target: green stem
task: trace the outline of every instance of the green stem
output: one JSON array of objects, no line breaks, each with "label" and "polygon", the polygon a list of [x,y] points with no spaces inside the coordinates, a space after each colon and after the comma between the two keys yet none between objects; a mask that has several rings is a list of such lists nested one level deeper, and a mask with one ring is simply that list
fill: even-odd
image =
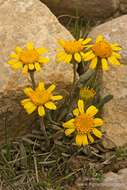
[{"label": "green stem", "polygon": [[[47,143],[47,145],[48,147],[50,143],[46,132],[46,128],[44,122],[43,117],[40,117],[39,115],[40,126],[44,136]],[[36,85],[34,77],[34,71],[30,71],[29,73],[30,75],[32,86],[35,91]]]},{"label": "green stem", "polygon": [[36,85],[34,77],[34,71],[31,71],[29,72],[32,84],[33,89],[37,88],[36,87]]}]

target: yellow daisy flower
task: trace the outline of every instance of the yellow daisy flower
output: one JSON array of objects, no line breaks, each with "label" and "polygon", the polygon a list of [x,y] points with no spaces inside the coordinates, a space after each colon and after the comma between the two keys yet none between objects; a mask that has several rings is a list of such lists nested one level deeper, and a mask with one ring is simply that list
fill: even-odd
[{"label": "yellow daisy flower", "polygon": [[71,40],[62,40],[64,39],[59,40],[59,43],[62,48],[63,49],[60,49],[56,56],[56,61],[58,62],[62,62],[62,61],[66,63],[70,63],[73,59],[74,60],[79,63],[80,62],[81,62],[83,54],[84,56],[84,52],[83,52],[85,47],[87,47],[87,42],[88,44],[91,40],[91,38],[85,38],[87,39]]},{"label": "yellow daisy flower", "polygon": [[92,137],[91,133],[95,135],[96,137],[101,138],[102,136],[102,135],[101,131],[96,128],[102,125],[103,125],[103,120],[99,118],[95,118],[95,116],[98,111],[98,110],[95,106],[91,105],[91,106],[87,108],[86,113],[84,110],[84,104],[83,100],[78,100],[78,108],[77,108],[73,110],[73,112],[74,116],[76,117],[64,123],[63,125],[65,129],[65,133],[67,137],[68,136],[75,131],[76,131],[76,144],[80,146],[83,145],[87,145],[89,140],[92,144],[94,142],[94,138]]},{"label": "yellow daisy flower", "polygon": [[80,89],[80,97],[83,99],[90,100],[88,99],[93,99],[95,97],[96,93],[96,91],[92,88],[86,87],[84,87]]},{"label": "yellow daisy flower", "polygon": [[22,69],[22,73],[25,74],[27,74],[28,71],[34,70],[39,71],[41,68],[42,64],[48,63],[49,59],[45,57],[44,57],[41,55],[47,52],[47,49],[43,48],[44,47],[36,48],[35,48],[33,43],[32,42],[28,42],[25,48],[21,49],[23,48],[17,47],[15,48],[15,52],[10,55],[10,59],[11,58],[8,62],[8,64],[10,64],[13,69]]},{"label": "yellow daisy flower", "polygon": [[92,45],[90,47],[90,52],[89,50],[86,54],[85,52],[84,59],[86,61],[91,61],[90,67],[91,69],[95,69],[98,63],[98,61],[99,59],[102,65],[102,69],[105,71],[109,69],[109,67],[108,63],[111,63],[113,65],[120,65],[119,59],[121,59],[121,55],[117,52],[121,50],[121,46],[120,48],[119,44],[113,43],[113,44],[107,41],[104,37],[105,36],[99,35],[96,40],[96,42]]},{"label": "yellow daisy flower", "polygon": [[53,83],[48,89],[45,89],[45,86],[43,82],[40,82],[37,88],[34,91],[33,89],[29,87],[24,89],[24,93],[28,96],[28,98],[21,101],[21,104],[27,112],[29,114],[30,114],[36,110],[37,108],[38,110],[38,112],[39,116],[43,116],[45,115],[45,111],[44,107],[51,110],[56,110],[57,107],[56,106],[53,102],[53,101],[60,100],[63,98],[61,95],[53,95],[52,93],[56,87]]}]

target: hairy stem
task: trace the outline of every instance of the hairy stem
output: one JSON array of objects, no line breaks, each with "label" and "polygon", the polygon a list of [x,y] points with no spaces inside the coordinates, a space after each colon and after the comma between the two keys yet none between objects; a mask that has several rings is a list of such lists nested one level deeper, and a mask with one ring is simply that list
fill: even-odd
[{"label": "hairy stem", "polygon": [[36,85],[34,77],[34,71],[31,71],[29,72],[32,84],[33,89],[35,89]]}]

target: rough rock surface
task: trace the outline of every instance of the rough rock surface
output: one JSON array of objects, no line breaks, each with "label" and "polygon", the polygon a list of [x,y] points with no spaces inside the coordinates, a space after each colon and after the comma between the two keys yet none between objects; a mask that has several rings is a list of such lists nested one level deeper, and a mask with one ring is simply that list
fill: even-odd
[{"label": "rough rock surface", "polygon": [[119,1],[117,0],[105,0],[107,1],[101,0],[67,0],[40,0],[44,3],[47,4],[50,9],[58,16],[59,15],[65,15],[67,14],[75,16],[76,15],[76,11],[78,11],[78,15],[80,16],[84,16],[86,18],[93,20],[99,19],[102,20],[111,16],[116,12],[119,6]]},{"label": "rough rock surface", "polygon": [[20,125],[24,123],[23,119],[27,120],[28,116],[24,115],[19,104],[20,95],[21,95],[20,91],[22,86],[29,84],[29,80],[22,76],[20,72],[13,72],[10,67],[6,62],[12,50],[18,45],[23,46],[28,41],[33,41],[38,47],[43,44],[49,51],[50,63],[45,66],[42,71],[37,73],[36,75],[39,80],[43,79],[47,82],[56,82],[61,85],[67,85],[71,82],[72,78],[72,70],[71,65],[62,64],[58,64],[54,63],[55,52],[57,47],[57,40],[61,38],[72,38],[71,34],[58,22],[56,18],[44,4],[38,0],[21,0],[0,0],[0,62],[1,66],[0,71],[0,130],[1,138],[2,140],[5,125],[4,116],[6,116],[8,121],[7,122],[11,132],[15,131],[15,129],[13,130],[14,124],[18,131],[23,131],[24,127]]},{"label": "rough rock surface", "polygon": [[90,35],[91,36],[95,38],[97,35],[102,34],[108,39],[112,42],[117,42],[121,45],[123,49],[121,53],[123,58],[122,63],[124,64],[120,66],[121,67],[114,68],[110,68],[110,70],[109,71],[104,73],[103,76],[103,82],[102,80],[103,86],[103,95],[106,94],[113,94],[114,97],[112,101],[105,105],[104,112],[105,125],[104,127],[107,133],[108,138],[112,141],[115,145],[120,146],[127,144],[127,65],[124,65],[127,64],[127,32],[126,34],[127,28],[126,22],[127,18],[127,15],[125,15],[113,20],[94,28]]},{"label": "rough rock surface", "polygon": [[119,170],[119,172],[117,173],[110,172],[106,174],[105,173],[104,180],[102,183],[94,184],[92,188],[91,186],[91,190],[127,190],[127,168]]}]

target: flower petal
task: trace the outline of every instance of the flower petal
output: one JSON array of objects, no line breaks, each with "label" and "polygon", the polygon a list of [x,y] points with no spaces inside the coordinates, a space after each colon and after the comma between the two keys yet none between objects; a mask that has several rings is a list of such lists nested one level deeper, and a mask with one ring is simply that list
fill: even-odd
[{"label": "flower petal", "polygon": [[22,47],[21,49],[18,45],[15,49],[15,52],[18,54],[22,52]]},{"label": "flower petal", "polygon": [[102,136],[102,132],[99,130],[95,128],[92,130],[94,135],[99,138],[103,137]]},{"label": "flower petal", "polygon": [[120,65],[120,62],[115,58],[117,57],[112,56],[108,58],[108,60],[111,64],[116,65]]},{"label": "flower petal", "polygon": [[66,55],[65,63],[68,63],[66,64],[70,63],[71,59],[72,61],[72,56],[73,55],[70,54]]},{"label": "flower petal", "polygon": [[68,128],[75,128],[74,123],[75,120],[74,119],[70,119],[70,120],[64,123],[63,122],[63,127]]},{"label": "flower petal", "polygon": [[75,53],[74,56],[74,58],[78,63],[81,62],[81,55],[79,53]]},{"label": "flower petal", "polygon": [[36,71],[40,71],[41,69],[41,67],[39,63],[37,62],[34,64],[35,66]]},{"label": "flower petal", "polygon": [[34,64],[29,64],[29,70],[34,70]]},{"label": "flower petal", "polygon": [[44,82],[39,82],[38,87],[37,86],[36,91],[44,91],[45,89],[45,87]]},{"label": "flower petal", "polygon": [[45,102],[45,107],[51,110],[56,110],[57,109],[56,105],[52,102],[47,102],[46,104]]},{"label": "flower petal", "polygon": [[82,135],[82,144],[85,145],[83,146],[88,145],[88,139],[86,134]]},{"label": "flower petal", "polygon": [[57,96],[53,96],[52,95],[51,100],[55,100],[53,101],[58,100],[64,99],[63,98],[63,96],[59,95],[55,95]]},{"label": "flower petal", "polygon": [[96,68],[97,64],[97,57],[93,58],[90,64],[89,68],[94,69]]},{"label": "flower petal", "polygon": [[118,44],[113,44],[111,45],[112,49],[112,50],[117,51],[118,51],[122,50],[121,46],[120,48]]},{"label": "flower petal", "polygon": [[88,135],[88,138],[92,144],[94,142],[94,138],[92,137],[90,133],[86,134]]},{"label": "flower petal", "polygon": [[32,101],[28,98],[26,99],[25,99],[21,101],[21,105],[23,106],[27,103]]},{"label": "flower petal", "polygon": [[83,57],[84,61],[88,61],[94,58],[95,58],[95,54],[93,53],[92,53],[86,57]]},{"label": "flower petal", "polygon": [[39,116],[43,117],[45,114],[45,110],[43,106],[39,106],[38,108],[38,112]]},{"label": "flower petal", "polygon": [[73,110],[73,114],[74,116],[78,116],[79,114],[79,109],[77,108]]},{"label": "flower petal", "polygon": [[78,100],[78,108],[80,113],[84,113],[84,104],[83,100]]},{"label": "flower petal", "polygon": [[103,35],[99,35],[96,39],[96,43],[101,42],[99,41],[103,41],[104,37]]},{"label": "flower petal", "polygon": [[56,86],[57,85],[53,84],[52,85],[48,87],[47,91],[50,92],[54,91],[56,87]]},{"label": "flower petal", "polygon": [[16,62],[11,65],[13,69],[17,69],[15,70],[22,68],[22,63],[18,61]]},{"label": "flower petal", "polygon": [[94,121],[94,127],[102,126],[103,124],[103,120],[99,118],[95,118]]},{"label": "flower petal", "polygon": [[91,38],[86,38],[86,39],[82,41],[83,46],[84,45],[88,43],[93,39]]},{"label": "flower petal", "polygon": [[46,48],[40,47],[41,48],[36,48],[36,49],[38,53],[38,54],[42,54],[47,52],[48,50]]},{"label": "flower petal", "polygon": [[121,59],[121,55],[119,53],[113,52],[112,55],[118,59]]},{"label": "flower petal", "polygon": [[24,89],[24,93],[28,96],[32,93],[34,92],[32,88],[30,87]]},{"label": "flower petal", "polygon": [[83,140],[82,135],[78,134],[76,136],[76,143],[79,147],[80,146],[83,144]]},{"label": "flower petal", "polygon": [[91,117],[95,115],[97,115],[95,114],[99,111],[98,110],[95,106],[91,105],[91,106],[87,108],[86,113],[87,114],[91,116]]},{"label": "flower petal", "polygon": [[13,58],[18,60],[19,59],[19,55],[15,53],[12,53],[10,56],[10,58]]},{"label": "flower petal", "polygon": [[76,130],[73,128],[69,128],[65,130],[65,135],[68,136]]},{"label": "flower petal", "polygon": [[105,71],[109,70],[109,67],[106,59],[102,58],[101,61],[102,65],[102,69]]},{"label": "flower petal", "polygon": [[40,57],[39,59],[39,63],[45,64],[49,62],[49,58],[45,57]]},{"label": "flower petal", "polygon": [[28,42],[26,46],[28,50],[33,50],[34,46],[33,42]]},{"label": "flower petal", "polygon": [[28,114],[30,114],[35,111],[35,110],[37,107],[34,103],[30,102],[29,102],[25,104],[24,107]]},{"label": "flower petal", "polygon": [[27,74],[28,72],[28,67],[29,66],[25,65],[22,70],[22,74]]}]

